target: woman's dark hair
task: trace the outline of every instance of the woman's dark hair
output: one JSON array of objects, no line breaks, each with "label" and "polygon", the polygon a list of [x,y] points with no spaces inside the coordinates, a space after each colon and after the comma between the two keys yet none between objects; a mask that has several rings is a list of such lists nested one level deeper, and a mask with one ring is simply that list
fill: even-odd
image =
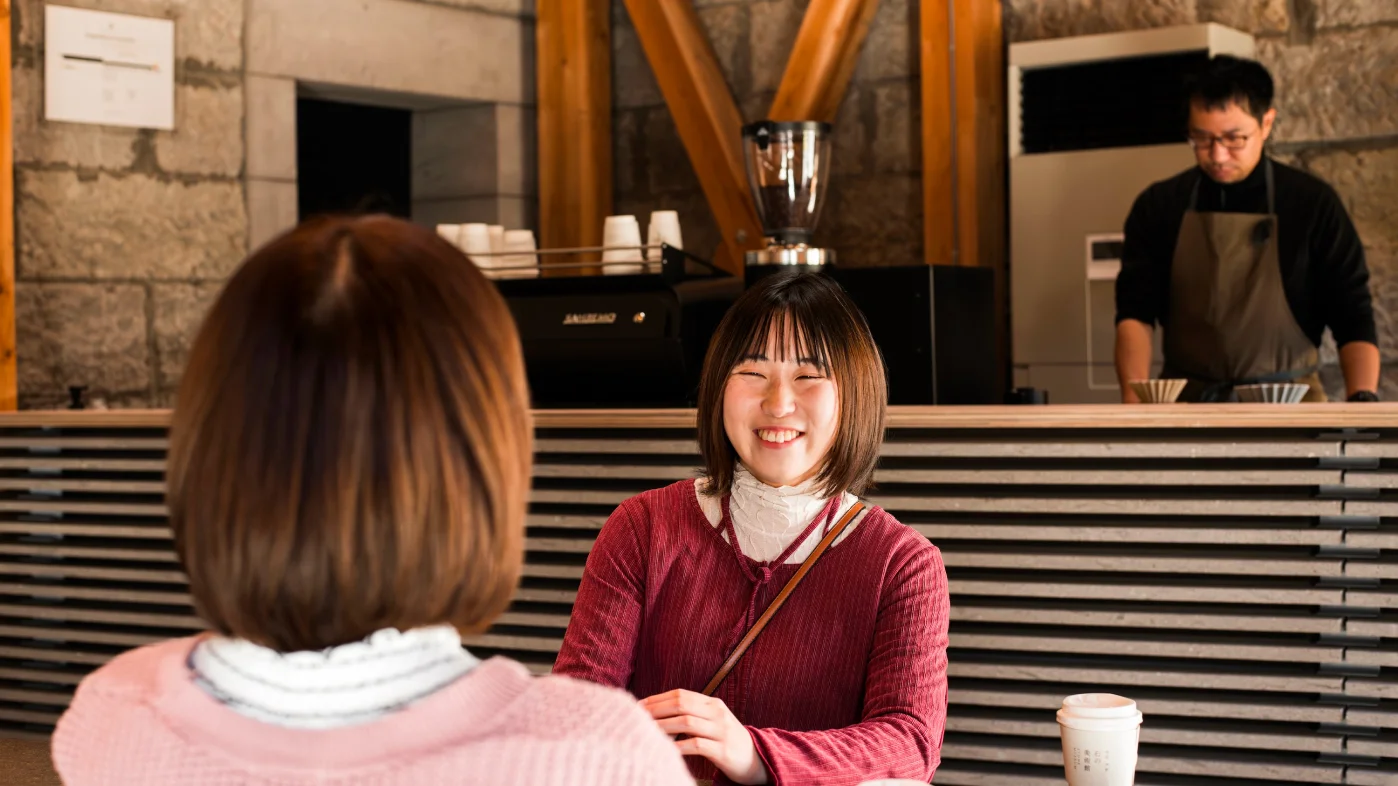
[{"label": "woman's dark hair", "polygon": [[838,425],[826,463],[814,478],[823,492],[831,496],[843,492],[863,493],[871,481],[884,437],[887,397],[884,363],[862,314],[839,285],[819,273],[780,273],[770,275],[746,291],[727,312],[709,345],[701,377],[698,408],[698,437],[709,494],[724,495],[731,491],[737,457],[724,426],[723,408],[726,385],[735,366],[745,357],[765,354],[772,334],[779,337],[777,352],[794,351],[798,357],[809,358],[834,380],[839,396]]},{"label": "woman's dark hair", "polygon": [[520,344],[510,313],[496,289],[458,250],[428,229],[385,216],[312,219],[253,253],[227,283],[194,340],[173,411],[166,491],[175,542],[197,609],[215,630],[284,651],[320,649],[361,639],[379,629],[450,623],[465,633],[483,629],[506,607],[521,573],[525,508],[530,479],[532,431]]},{"label": "woman's dark hair", "polygon": [[1273,105],[1274,95],[1273,79],[1265,67],[1256,61],[1227,55],[1214,55],[1204,65],[1185,79],[1186,108],[1197,103],[1210,110],[1226,110],[1229,104],[1235,103],[1260,122]]}]

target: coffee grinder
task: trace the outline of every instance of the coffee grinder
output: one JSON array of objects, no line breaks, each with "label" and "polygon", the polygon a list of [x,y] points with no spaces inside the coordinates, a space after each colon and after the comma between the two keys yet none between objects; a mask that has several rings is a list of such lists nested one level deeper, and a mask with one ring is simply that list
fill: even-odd
[{"label": "coffee grinder", "polygon": [[813,247],[813,233],[827,194],[832,126],[821,122],[782,122],[763,120],[742,128],[746,174],[767,241],[765,248],[745,253],[747,285],[773,272],[814,270],[835,262],[835,250]]}]

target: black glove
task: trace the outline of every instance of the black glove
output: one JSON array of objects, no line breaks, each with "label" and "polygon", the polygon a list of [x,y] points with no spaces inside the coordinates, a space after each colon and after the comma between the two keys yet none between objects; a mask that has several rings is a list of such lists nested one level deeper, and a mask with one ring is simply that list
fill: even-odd
[{"label": "black glove", "polygon": [[1347,402],[1378,402],[1379,399],[1376,393],[1372,391],[1358,391],[1348,397]]}]

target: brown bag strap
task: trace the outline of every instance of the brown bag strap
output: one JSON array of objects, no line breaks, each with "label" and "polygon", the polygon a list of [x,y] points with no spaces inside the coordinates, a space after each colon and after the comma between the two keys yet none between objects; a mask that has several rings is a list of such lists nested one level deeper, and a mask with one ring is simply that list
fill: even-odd
[{"label": "brown bag strap", "polygon": [[728,676],[738,662],[819,559],[853,520],[865,507],[864,502],[856,502],[822,539],[763,613],[747,631],[737,645],[710,680],[702,692],[706,696],[711,696]]}]

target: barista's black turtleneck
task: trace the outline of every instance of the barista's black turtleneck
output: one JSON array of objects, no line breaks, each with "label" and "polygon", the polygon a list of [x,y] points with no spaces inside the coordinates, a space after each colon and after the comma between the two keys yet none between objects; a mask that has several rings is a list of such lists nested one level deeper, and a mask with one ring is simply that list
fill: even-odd
[{"label": "barista's black turtleneck", "polygon": [[[1280,265],[1288,303],[1302,329],[1317,346],[1327,325],[1340,345],[1353,341],[1377,342],[1367,271],[1362,243],[1336,192],[1315,176],[1273,161],[1273,171]],[[1267,197],[1264,167],[1260,163],[1246,179],[1234,184],[1218,184],[1196,167],[1149,187],[1137,199],[1126,221],[1122,271],[1116,283],[1117,319],[1134,319],[1150,324],[1158,322],[1168,328],[1170,270],[1179,229],[1196,182],[1199,186],[1196,210],[1210,212],[1266,213]]]}]

